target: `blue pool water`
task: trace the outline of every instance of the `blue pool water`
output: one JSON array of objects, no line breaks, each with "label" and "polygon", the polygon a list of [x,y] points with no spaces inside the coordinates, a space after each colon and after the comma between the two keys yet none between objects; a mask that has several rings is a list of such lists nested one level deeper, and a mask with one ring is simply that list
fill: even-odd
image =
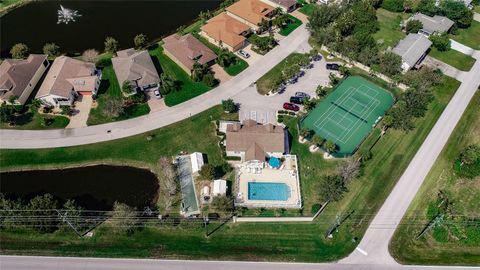
[{"label": "blue pool water", "polygon": [[289,188],[286,184],[282,183],[274,183],[252,182],[248,182],[248,200],[271,200],[286,201],[289,196]]}]

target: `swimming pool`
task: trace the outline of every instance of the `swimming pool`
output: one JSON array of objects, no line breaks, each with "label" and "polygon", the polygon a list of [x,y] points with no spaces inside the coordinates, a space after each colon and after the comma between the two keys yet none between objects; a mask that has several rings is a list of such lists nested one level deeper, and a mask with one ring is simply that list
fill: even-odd
[{"label": "swimming pool", "polygon": [[281,183],[259,182],[248,182],[248,200],[271,200],[284,201],[288,200],[289,196],[289,188],[287,184]]}]

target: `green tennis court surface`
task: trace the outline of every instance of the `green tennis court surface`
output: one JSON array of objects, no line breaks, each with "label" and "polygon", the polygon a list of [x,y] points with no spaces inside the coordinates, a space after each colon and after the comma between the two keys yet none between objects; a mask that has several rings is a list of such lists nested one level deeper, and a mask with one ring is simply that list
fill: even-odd
[{"label": "green tennis court surface", "polygon": [[300,126],[308,128],[324,139],[333,141],[338,145],[339,149],[333,156],[340,157],[347,156],[352,154],[388,109],[393,105],[394,99],[390,93],[365,79],[359,76],[351,76],[342,81],[331,94],[330,94],[305,117],[301,122]]}]

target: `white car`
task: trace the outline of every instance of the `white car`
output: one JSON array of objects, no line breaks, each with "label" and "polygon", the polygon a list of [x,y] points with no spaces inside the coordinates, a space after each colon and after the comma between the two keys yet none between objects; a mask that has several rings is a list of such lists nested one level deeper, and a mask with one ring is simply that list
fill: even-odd
[{"label": "white car", "polygon": [[248,59],[250,56],[251,55],[246,52],[242,50],[240,50],[236,53],[246,59]]},{"label": "white car", "polygon": [[158,89],[155,89],[154,91],[154,95],[157,99],[161,99],[161,95]]}]

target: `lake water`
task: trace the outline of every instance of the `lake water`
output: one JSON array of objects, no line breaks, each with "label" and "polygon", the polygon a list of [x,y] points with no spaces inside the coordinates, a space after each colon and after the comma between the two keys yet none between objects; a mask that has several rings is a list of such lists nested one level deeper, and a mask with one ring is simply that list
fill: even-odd
[{"label": "lake water", "polygon": [[100,165],[59,170],[42,170],[0,173],[0,190],[7,198],[12,199],[20,198],[28,200],[38,195],[50,193],[62,202],[68,199],[73,199],[85,209],[92,210],[111,210],[114,202],[119,201],[135,207],[142,211],[145,206],[150,206],[154,205],[157,197],[159,187],[157,178],[154,174],[147,170],[129,167],[111,166]]},{"label": "lake water", "polygon": [[[219,6],[220,0],[179,0],[151,1],[122,1],[100,0],[98,1],[38,1],[13,10],[0,18],[0,44],[2,57],[9,57],[9,49],[15,44],[20,42],[24,43],[30,48],[31,52],[40,53],[44,44],[48,42],[53,42],[60,46],[61,51],[73,53],[82,52],[87,49],[92,48],[103,50],[104,46],[103,42],[107,36],[112,36],[118,40],[121,48],[133,47],[133,37],[141,32],[151,39],[156,39],[174,32],[178,27],[189,23],[197,17],[200,11],[211,10]],[[57,24],[57,11],[61,5],[71,10],[77,10],[81,17],[68,24]]]}]

